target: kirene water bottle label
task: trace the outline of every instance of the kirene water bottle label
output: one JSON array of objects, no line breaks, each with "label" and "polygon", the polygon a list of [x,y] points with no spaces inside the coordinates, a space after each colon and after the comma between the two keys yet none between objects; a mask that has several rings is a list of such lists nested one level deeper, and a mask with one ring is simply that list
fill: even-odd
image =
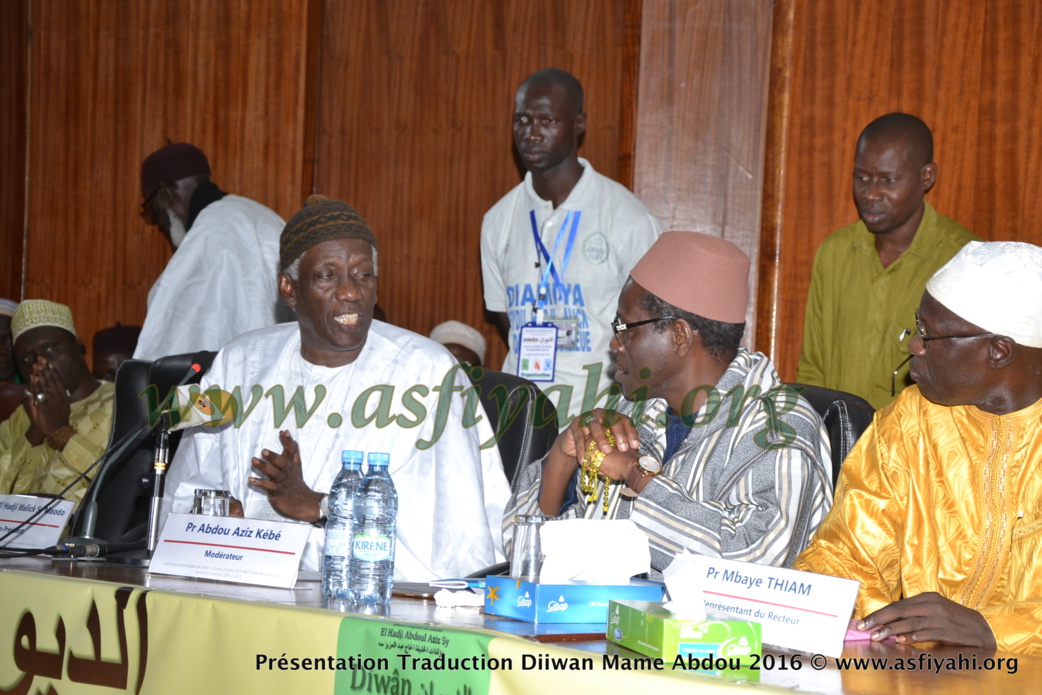
[{"label": "kirene water bottle label", "polygon": [[339,529],[327,528],[326,533],[325,555],[346,557],[350,554],[351,548],[351,540],[349,530],[345,528]]},{"label": "kirene water bottle label", "polygon": [[360,560],[371,562],[377,562],[385,560],[391,556],[393,539],[387,536],[373,534],[373,535],[358,534],[354,536],[353,543],[353,556]]}]

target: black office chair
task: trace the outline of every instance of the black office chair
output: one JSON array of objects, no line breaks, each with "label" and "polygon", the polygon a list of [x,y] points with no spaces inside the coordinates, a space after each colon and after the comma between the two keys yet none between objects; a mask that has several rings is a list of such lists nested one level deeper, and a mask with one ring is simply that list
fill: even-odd
[{"label": "black office chair", "polygon": [[496,436],[506,476],[512,486],[518,470],[528,464],[545,456],[552,446],[558,433],[556,409],[536,385],[528,380],[512,374],[466,365],[470,379],[475,387],[492,429]]},{"label": "black office chair", "polygon": [[[88,489],[72,527],[74,536],[91,536],[107,542],[130,542],[144,539],[146,535],[153,476],[153,450],[155,442],[155,422],[149,423],[149,416],[167,396],[175,385],[197,383],[212,363],[215,353],[202,352],[164,357],[152,362],[140,360],[128,360],[121,364],[116,376],[113,421],[105,461]],[[170,434],[169,448],[171,460],[180,440],[181,431]],[[201,370],[193,371],[192,364],[198,364]]]},{"label": "black office chair", "polygon": [[823,419],[828,434],[831,447],[833,482],[836,483],[843,462],[861,435],[872,422],[875,410],[866,400],[849,393],[818,386],[795,383],[786,384],[799,391]]}]

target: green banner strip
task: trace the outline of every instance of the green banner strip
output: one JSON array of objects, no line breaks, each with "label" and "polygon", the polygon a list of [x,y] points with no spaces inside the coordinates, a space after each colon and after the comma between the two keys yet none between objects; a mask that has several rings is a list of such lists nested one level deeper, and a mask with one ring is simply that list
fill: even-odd
[{"label": "green banner strip", "polygon": [[366,693],[396,695],[488,695],[492,671],[502,668],[498,658],[489,656],[489,644],[493,638],[489,635],[478,632],[356,617],[345,617],[340,625],[337,649],[338,658],[346,662],[347,670],[336,671],[335,692],[339,695]]}]

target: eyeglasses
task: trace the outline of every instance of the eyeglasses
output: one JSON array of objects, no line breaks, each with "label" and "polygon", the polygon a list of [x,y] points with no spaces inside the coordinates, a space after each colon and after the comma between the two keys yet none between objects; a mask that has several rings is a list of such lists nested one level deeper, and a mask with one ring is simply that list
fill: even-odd
[{"label": "eyeglasses", "polygon": [[616,316],[611,323],[613,334],[617,337],[624,331],[647,324],[659,321],[672,320],[677,320],[678,317],[671,316],[655,318],[626,323],[621,322],[620,317]]},{"label": "eyeglasses", "polygon": [[[964,335],[931,336],[926,335],[919,316],[918,308],[915,313],[916,325],[916,332],[925,350],[929,342],[939,340],[966,339],[986,337],[1002,337],[997,334],[989,333],[970,334]],[[891,397],[896,396],[897,390],[897,377],[902,367],[912,359],[913,355],[910,354],[901,361],[891,373]],[[903,338],[908,333],[903,332],[899,340]]]},{"label": "eyeglasses", "polygon": [[157,214],[153,204],[154,200],[166,184],[161,184],[154,189],[145,199],[141,205],[141,217],[149,226],[157,226]]},{"label": "eyeglasses", "polygon": [[932,336],[927,336],[924,331],[919,315],[918,308],[915,313],[916,325],[917,334],[925,349],[928,342],[940,340],[965,339],[988,337],[1003,337],[998,334],[990,333],[984,333],[960,335]]}]

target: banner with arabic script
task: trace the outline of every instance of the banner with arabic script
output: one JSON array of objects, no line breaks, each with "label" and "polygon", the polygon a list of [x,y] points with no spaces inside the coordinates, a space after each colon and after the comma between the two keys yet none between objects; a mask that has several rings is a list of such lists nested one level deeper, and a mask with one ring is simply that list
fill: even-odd
[{"label": "banner with arabic script", "polygon": [[260,602],[247,602],[16,571],[0,571],[0,694],[52,693],[66,695],[117,692],[164,695],[174,692],[333,693],[334,673],[328,656],[334,652],[342,616],[327,611]]},{"label": "banner with arabic script", "polygon": [[[458,623],[474,623],[474,609],[440,610],[435,620],[458,624],[414,623],[291,604],[317,587],[287,590],[160,577],[145,580],[164,589],[58,576],[68,566],[40,562],[40,571],[3,570],[0,565],[0,694],[33,695],[214,693],[250,693],[254,695],[297,693],[386,693],[393,695],[501,695],[521,693],[618,692],[688,695],[696,684],[701,694],[737,685],[703,678],[669,668],[646,671],[613,644],[586,650],[558,647]],[[254,600],[212,595],[224,592],[244,593]],[[109,567],[97,567],[97,576],[112,575]]]},{"label": "banner with arabic script", "polygon": [[142,682],[148,668],[148,632],[147,589],[106,583],[81,581],[10,571],[0,573],[0,682],[0,692],[18,694],[41,692],[71,693],[142,692]]}]

